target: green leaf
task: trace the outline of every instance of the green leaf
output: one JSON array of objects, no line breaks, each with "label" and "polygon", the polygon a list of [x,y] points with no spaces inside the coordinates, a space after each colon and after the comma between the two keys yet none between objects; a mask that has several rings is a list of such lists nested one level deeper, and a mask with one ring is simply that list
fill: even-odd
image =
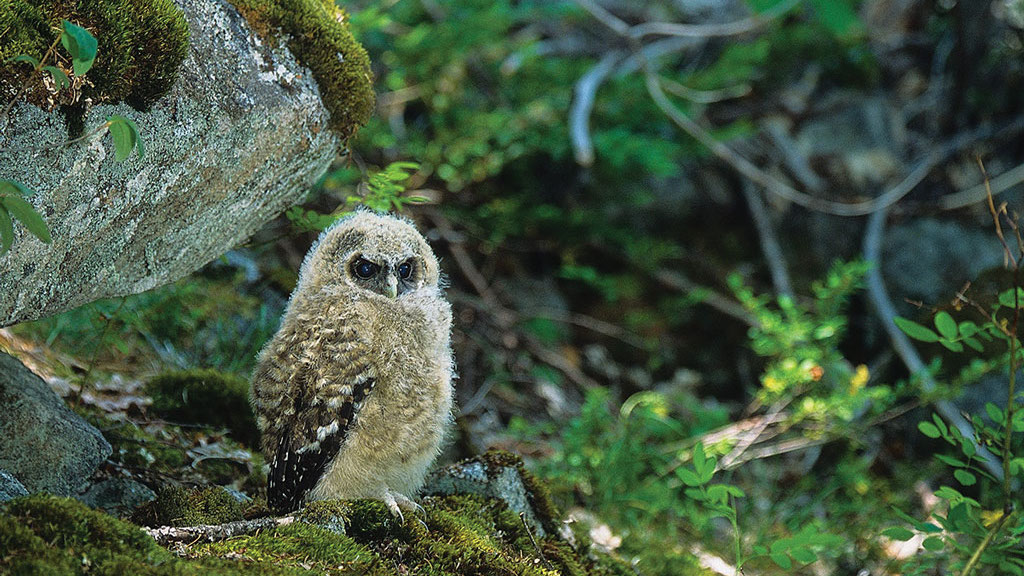
[{"label": "green leaf", "polygon": [[985,409],[987,414],[992,421],[997,424],[1003,424],[1005,417],[1003,410],[1002,410],[994,404],[990,402],[985,404]]},{"label": "green leaf", "polygon": [[938,342],[951,351],[956,352],[962,352],[964,348],[960,342],[948,340],[944,338]]},{"label": "green leaf", "polygon": [[976,338],[970,337],[966,337],[961,341],[969,347],[978,352],[984,352],[983,345]]},{"label": "green leaf", "polygon": [[894,322],[898,328],[904,332],[909,337],[913,339],[928,343],[939,341],[939,336],[932,330],[924,326],[910,320],[900,317],[895,317]]},{"label": "green leaf", "polygon": [[[948,436],[949,430],[943,420],[936,413],[932,413],[932,419],[934,424],[939,430],[943,436]],[[959,431],[956,432],[959,433]]]},{"label": "green leaf", "polygon": [[864,27],[853,8],[848,3],[841,0],[811,0],[817,18],[821,24],[835,36],[840,37],[856,36],[863,32]]},{"label": "green leaf", "polygon": [[119,162],[125,160],[130,154],[133,148],[137,147],[140,158],[144,156],[145,150],[143,142],[139,135],[137,126],[131,119],[118,115],[113,115],[108,118],[108,127],[114,143],[115,149],[115,159]]},{"label": "green leaf", "polygon": [[688,468],[681,467],[676,469],[676,475],[688,486],[695,487],[703,485],[699,476],[693,471]]},{"label": "green leaf", "polygon": [[958,327],[956,322],[948,312],[941,311],[934,317],[934,323],[941,336],[951,340],[956,339],[958,332]]},{"label": "green leaf", "polygon": [[11,60],[15,62],[25,62],[30,63],[33,67],[38,69],[40,65],[40,61],[34,57],[26,54],[20,54],[11,59]]},{"label": "green leaf", "polygon": [[63,30],[61,41],[65,49],[71,54],[73,69],[76,76],[85,75],[92,66],[97,54],[97,42],[95,37],[85,29],[66,20],[62,20]]},{"label": "green leaf", "polygon": [[700,476],[704,476],[706,471],[706,464],[707,460],[705,451],[702,443],[697,443],[692,454],[692,462],[696,473]]},{"label": "green leaf", "polygon": [[58,92],[64,88],[70,87],[70,80],[64,71],[54,66],[45,66],[42,70],[49,72],[53,79],[55,86],[55,90]]},{"label": "green leaf", "polygon": [[909,541],[915,534],[907,528],[897,526],[886,529],[881,532],[882,535],[891,539],[899,541]]},{"label": "green leaf", "polygon": [[791,569],[792,563],[789,557],[784,553],[774,553],[770,555],[771,560],[782,569],[787,570]]},{"label": "green leaf", "polygon": [[934,457],[940,461],[950,466],[956,468],[960,468],[968,466],[966,463],[960,460],[945,455],[939,454],[935,454]]},{"label": "green leaf", "polygon": [[52,242],[47,226],[39,213],[26,201],[20,197],[10,196],[0,197],[0,204],[7,208],[11,215],[18,220],[34,235],[46,244]]},{"label": "green leaf", "polygon": [[0,255],[5,254],[10,248],[13,243],[13,226],[11,217],[7,209],[0,205]]},{"label": "green leaf", "polygon": [[8,180],[0,180],[0,195],[8,195],[28,197],[33,195],[37,192],[16,181]]},{"label": "green leaf", "polygon": [[954,471],[954,477],[964,486],[971,486],[976,484],[977,480],[975,475],[963,469],[958,469]]},{"label": "green leaf", "polygon": [[[998,295],[998,301],[1003,307],[1014,308],[1018,302],[1022,305],[1024,305],[1024,289],[1018,288],[1014,289],[1012,288],[1003,292]],[[1017,299],[1015,302],[1015,293]]]},{"label": "green leaf", "polygon": [[964,321],[959,323],[959,330],[960,334],[964,337],[971,337],[977,334],[979,330],[977,326],[974,322],[968,321]]},{"label": "green leaf", "polygon": [[803,564],[808,564],[817,560],[817,555],[810,549],[800,547],[802,548],[794,548],[789,552],[793,559]]},{"label": "green leaf", "polygon": [[929,422],[923,421],[918,423],[918,428],[921,433],[930,438],[936,439],[941,437],[942,435],[936,426]]},{"label": "green leaf", "polygon": [[929,551],[935,552],[943,550],[945,546],[943,540],[938,536],[929,536],[922,542],[922,546]]}]

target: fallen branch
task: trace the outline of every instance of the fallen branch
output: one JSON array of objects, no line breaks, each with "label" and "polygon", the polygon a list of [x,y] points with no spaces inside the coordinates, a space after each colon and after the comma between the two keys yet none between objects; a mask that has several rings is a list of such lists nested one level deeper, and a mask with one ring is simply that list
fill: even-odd
[{"label": "fallen branch", "polygon": [[589,122],[598,88],[611,73],[616,64],[620,61],[623,55],[622,51],[613,51],[605,54],[598,63],[579,79],[574,90],[574,95],[569,112],[569,124],[571,139],[577,163],[585,167],[592,166],[594,159],[594,152],[593,145],[590,135]]},{"label": "fallen branch", "polygon": [[185,527],[164,526],[156,528],[143,528],[144,531],[156,540],[159,545],[166,546],[173,544],[181,544],[192,545],[198,543],[216,542],[239,536],[252,534],[264,530],[272,529],[293,523],[295,519],[292,515],[279,518],[269,517],[250,520],[235,521],[217,525],[204,525]]},{"label": "fallen branch", "polygon": [[752,183],[743,180],[741,188],[751,213],[760,241],[763,254],[768,265],[774,287],[777,295],[793,298],[794,294],[784,255],[773,229],[770,217],[759,194]]},{"label": "fallen branch", "polygon": [[[869,217],[865,234],[863,252],[866,261],[874,263],[867,276],[867,288],[868,296],[883,327],[889,336],[893,347],[911,374],[920,378],[922,390],[927,394],[935,391],[937,384],[907,336],[897,328],[894,322],[896,311],[887,293],[881,273],[881,247],[887,210],[883,207]],[[952,403],[946,400],[939,400],[934,403],[935,409],[946,421],[958,429],[966,442],[970,442],[977,452],[977,456],[982,465],[996,478],[1002,480],[1003,476],[1002,465],[988,449],[978,443],[972,426]]]}]

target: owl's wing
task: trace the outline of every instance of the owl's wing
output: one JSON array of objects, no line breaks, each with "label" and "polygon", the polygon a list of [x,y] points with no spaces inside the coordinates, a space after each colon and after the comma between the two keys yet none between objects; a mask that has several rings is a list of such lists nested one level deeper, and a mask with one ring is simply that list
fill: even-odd
[{"label": "owl's wing", "polygon": [[279,426],[268,427],[270,444],[265,444],[266,455],[270,460],[270,472],[268,478],[268,505],[274,510],[288,512],[298,509],[307,493],[314,488],[342,447],[362,403],[376,381],[373,367],[366,360],[365,347],[354,337],[346,338],[334,331],[325,336],[308,334],[280,347],[282,354],[268,359],[257,371],[257,378],[279,380],[275,388],[288,391],[281,402],[292,404],[280,406],[289,416],[280,420]]}]

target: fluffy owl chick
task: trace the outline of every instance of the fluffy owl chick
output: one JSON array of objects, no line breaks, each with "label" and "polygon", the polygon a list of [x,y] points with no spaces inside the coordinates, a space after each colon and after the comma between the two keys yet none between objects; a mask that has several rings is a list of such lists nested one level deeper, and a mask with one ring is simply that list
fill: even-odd
[{"label": "fluffy owl chick", "polygon": [[260,353],[251,388],[251,399],[262,434],[262,446],[269,465],[268,505],[282,513],[297,509],[305,500],[371,498],[384,501],[395,516],[418,507],[410,498],[420,487],[451,422],[453,361],[450,346],[451,309],[439,285],[439,263],[425,240],[408,221],[363,210],[340,221],[323,233],[303,262],[296,287],[277,332]]}]

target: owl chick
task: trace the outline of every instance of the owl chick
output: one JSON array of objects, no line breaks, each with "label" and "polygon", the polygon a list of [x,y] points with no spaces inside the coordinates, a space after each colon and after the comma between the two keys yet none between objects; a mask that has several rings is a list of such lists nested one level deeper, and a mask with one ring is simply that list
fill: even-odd
[{"label": "owl chick", "polygon": [[451,424],[453,359],[450,344],[451,309],[439,285],[439,263],[422,235],[407,221],[362,210],[336,223],[321,235],[304,260],[297,283],[278,331],[259,354],[251,389],[251,400],[262,435],[262,448],[269,464],[268,504],[281,513],[298,509],[305,500],[370,498],[384,501],[394,515],[419,508],[410,498],[422,486],[426,472],[438,454],[446,430]]}]

